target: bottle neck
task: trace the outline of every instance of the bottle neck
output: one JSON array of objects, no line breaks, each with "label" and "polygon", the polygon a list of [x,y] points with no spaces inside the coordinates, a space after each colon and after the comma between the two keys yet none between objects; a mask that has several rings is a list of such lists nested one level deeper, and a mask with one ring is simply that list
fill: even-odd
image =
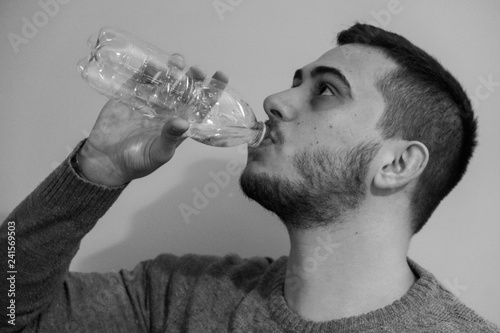
[{"label": "bottle neck", "polygon": [[264,139],[268,137],[269,133],[269,128],[262,122],[258,122],[255,128],[256,132],[256,136],[255,136],[254,140],[248,143],[248,147],[254,148],[259,146]]}]

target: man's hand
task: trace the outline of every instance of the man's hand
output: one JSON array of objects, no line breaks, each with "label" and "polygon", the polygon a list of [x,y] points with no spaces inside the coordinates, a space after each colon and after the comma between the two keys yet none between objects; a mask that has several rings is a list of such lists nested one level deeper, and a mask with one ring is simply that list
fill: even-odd
[{"label": "man's hand", "polygon": [[[187,136],[183,135],[190,125],[184,119],[176,118],[170,120],[164,124],[156,120],[149,119],[117,101],[111,100],[103,108],[85,144],[80,151],[78,158],[80,168],[84,176],[92,182],[109,186],[117,186],[122,185],[134,179],[146,176],[171,159],[176,149]],[[204,80],[205,75],[200,69],[193,67],[188,72],[196,80]],[[227,82],[227,77],[220,72],[216,72],[212,78],[218,81]]]}]

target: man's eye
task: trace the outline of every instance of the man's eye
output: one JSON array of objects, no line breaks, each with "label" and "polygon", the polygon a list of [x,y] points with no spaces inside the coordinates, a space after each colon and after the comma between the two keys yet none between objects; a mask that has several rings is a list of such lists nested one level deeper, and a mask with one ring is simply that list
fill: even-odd
[{"label": "man's eye", "polygon": [[335,96],[336,94],[336,93],[335,89],[328,84],[324,83],[320,83],[317,87],[317,93],[318,95],[331,96]]}]

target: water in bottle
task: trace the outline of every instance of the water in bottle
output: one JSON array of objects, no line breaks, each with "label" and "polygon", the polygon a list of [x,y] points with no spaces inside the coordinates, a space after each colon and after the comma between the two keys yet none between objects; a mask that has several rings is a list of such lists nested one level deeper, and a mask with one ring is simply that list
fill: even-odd
[{"label": "water in bottle", "polygon": [[102,28],[98,34],[90,37],[88,43],[91,50],[90,55],[79,61],[78,68],[82,77],[96,91],[110,98],[116,99],[149,118],[164,122],[174,117],[182,117],[190,123],[190,127],[186,133],[195,140],[210,145],[219,147],[246,144],[250,146],[258,146],[268,131],[264,123],[257,121],[251,107],[240,98],[236,92],[225,83],[213,79],[202,82],[194,80],[185,71],[186,65],[183,57],[177,54],[172,55],[122,30],[115,28]]}]

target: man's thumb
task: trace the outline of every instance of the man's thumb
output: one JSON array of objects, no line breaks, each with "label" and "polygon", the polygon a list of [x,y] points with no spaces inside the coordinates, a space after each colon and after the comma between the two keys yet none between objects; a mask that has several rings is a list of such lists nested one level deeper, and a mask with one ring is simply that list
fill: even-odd
[{"label": "man's thumb", "polygon": [[186,137],[184,134],[189,127],[189,123],[185,120],[180,118],[175,118],[170,120],[163,126],[160,137],[158,150],[156,155],[159,160],[164,163],[171,159],[174,153],[176,148]]}]

